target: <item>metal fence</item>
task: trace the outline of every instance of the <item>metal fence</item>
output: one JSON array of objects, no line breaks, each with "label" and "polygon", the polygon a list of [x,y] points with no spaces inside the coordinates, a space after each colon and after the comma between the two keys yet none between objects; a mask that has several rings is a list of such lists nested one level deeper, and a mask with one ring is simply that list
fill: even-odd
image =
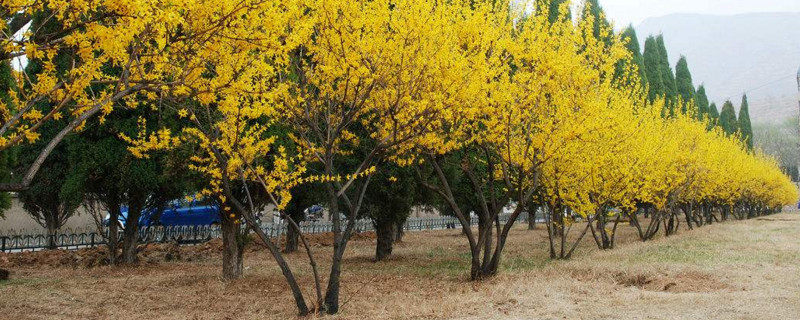
[{"label": "metal fence", "polygon": [[[22,234],[0,235],[0,252],[11,252],[34,251],[46,249],[52,246],[59,249],[71,250],[94,247],[106,244],[106,237],[98,232],[88,230],[69,231],[55,235],[39,234]],[[167,242],[174,241],[180,244],[198,244],[221,236],[220,226],[173,226],[167,227],[157,226],[155,227],[142,227],[139,231],[139,243]],[[409,218],[402,228],[407,231],[435,230],[461,227],[458,219],[454,217],[430,217],[426,218]],[[313,234],[333,232],[333,222],[325,221],[316,221],[314,222],[301,222],[300,227],[302,232],[306,234]],[[286,223],[261,223],[261,229],[271,237],[276,238],[286,234],[288,226]],[[356,222],[355,231],[360,232],[374,231],[374,226],[371,220],[360,220]],[[524,213],[518,217],[517,221],[527,221],[528,214]],[[510,215],[501,215],[499,219],[501,223],[506,223]],[[472,218],[471,225],[477,225],[477,218]],[[120,240],[122,235],[120,231]]]}]

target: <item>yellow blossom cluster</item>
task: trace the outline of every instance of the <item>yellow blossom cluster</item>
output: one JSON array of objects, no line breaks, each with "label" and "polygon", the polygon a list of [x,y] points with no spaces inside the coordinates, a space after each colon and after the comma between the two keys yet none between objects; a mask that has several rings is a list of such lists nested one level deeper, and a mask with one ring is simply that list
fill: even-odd
[{"label": "yellow blossom cluster", "polygon": [[[381,159],[404,165],[419,164],[419,154],[442,155],[470,146],[478,146],[500,160],[491,176],[519,195],[536,188],[548,203],[568,206],[585,215],[600,206],[632,207],[641,202],[663,207],[685,203],[753,203],[773,207],[797,201],[797,190],[769,157],[745,150],[739,142],[684,115],[664,119],[658,111],[662,102],[649,103],[635,80],[637,70],[617,70],[630,57],[622,40],[612,35],[610,43],[594,37],[592,18],[551,20],[517,2],[406,0],[169,0],[97,0],[63,1],[3,0],[3,11],[27,14],[51,12],[66,33],[47,42],[29,32],[21,40],[8,36],[1,40],[4,54],[20,53],[43,62],[37,79],[12,96],[15,107],[0,105],[4,123],[0,147],[37,139],[39,123],[63,116],[75,121],[92,112],[107,114],[117,107],[135,107],[137,100],[171,111],[182,126],[176,133],[166,128],[132,137],[123,136],[133,154],[144,157],[150,151],[189,145],[196,151],[187,166],[207,176],[211,182],[203,194],[220,194],[235,181],[258,182],[282,209],[290,200],[289,188],[301,183],[353,181],[381,169],[371,162],[349,173],[308,174],[305,164],[337,156],[355,157],[360,146],[373,142]],[[52,65],[57,52],[68,49],[74,53],[72,68],[62,73]],[[36,102],[45,100],[55,107],[39,111]]]}]

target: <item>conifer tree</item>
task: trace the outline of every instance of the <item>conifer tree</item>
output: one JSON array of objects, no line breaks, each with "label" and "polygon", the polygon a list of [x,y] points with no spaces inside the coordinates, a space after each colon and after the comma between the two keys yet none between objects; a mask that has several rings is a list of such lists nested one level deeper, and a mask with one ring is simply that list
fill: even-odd
[{"label": "conifer tree", "polygon": [[675,76],[669,62],[668,53],[664,41],[663,35],[660,34],[655,38],[658,52],[658,57],[659,71],[662,77],[667,106],[665,107],[669,109],[669,115],[671,116],[675,114],[675,101],[677,97],[677,90]]},{"label": "conifer tree", "polygon": [[720,114],[717,107],[715,103],[711,103],[711,104],[709,107],[709,114],[711,118],[715,121],[719,120]]},{"label": "conifer tree", "polygon": [[698,88],[696,92],[695,99],[697,110],[697,116],[698,120],[702,120],[702,119],[707,117],[710,113],[709,102],[704,85],[701,84]]},{"label": "conifer tree", "polygon": [[735,110],[732,102],[728,100],[725,103],[720,113],[719,124],[727,135],[735,134],[738,130],[738,122],[736,116]]},{"label": "conifer tree", "polygon": [[685,114],[688,110],[688,108],[696,99],[696,94],[694,86],[692,82],[692,77],[685,57],[681,56],[676,66],[676,86],[680,97],[682,101],[681,112]]},{"label": "conifer tree", "polygon": [[[535,5],[535,13],[543,13],[547,15],[550,23],[556,22],[559,18],[559,12],[560,8],[563,4],[568,2],[568,0],[545,0],[541,1],[537,1]],[[568,12],[564,19],[571,19],[571,14],[568,10]]]},{"label": "conifer tree", "polygon": [[[597,0],[586,0],[585,5],[588,10],[584,14],[590,15],[593,19],[593,34],[596,39],[600,39],[608,45],[612,42],[613,34],[601,35],[602,30],[611,30],[610,24],[608,20],[604,11]],[[562,2],[560,1],[553,1],[556,2]]]},{"label": "conifer tree", "polygon": [[668,97],[673,98],[677,96],[677,91],[676,84],[675,75],[670,65],[668,52],[666,48],[664,40],[663,35],[659,34],[656,38],[656,42],[658,50],[659,56],[660,69],[665,86],[665,89],[668,95]]},{"label": "conifer tree", "polygon": [[719,125],[719,119],[720,113],[719,115],[718,109],[715,103],[710,103],[708,115],[709,120],[708,124],[707,129],[710,130]]},{"label": "conifer tree", "polygon": [[648,95],[648,99],[651,101],[655,100],[657,97],[665,95],[666,91],[664,85],[664,81],[662,77],[659,63],[660,55],[657,43],[655,37],[650,36],[646,39],[643,57],[644,65],[644,69],[649,86]]},{"label": "conifer tree", "polygon": [[[635,65],[638,70],[638,74],[640,78],[640,82],[643,86],[648,83],[645,68],[644,58],[642,54],[638,38],[635,30],[631,24],[626,28],[625,28],[622,34],[622,38],[627,40],[626,47],[631,54],[631,61],[633,65]],[[618,74],[621,74],[624,69],[625,65],[622,63],[618,69]]]},{"label": "conifer tree", "polygon": [[[8,93],[16,91],[16,86],[12,69],[8,61],[0,62],[0,103],[7,105],[9,110],[15,109],[12,104],[12,100]],[[11,167],[14,163],[16,159],[16,150],[12,149],[8,149],[0,151],[0,181],[5,182],[11,178]],[[5,192],[0,192],[0,217],[2,219],[4,211],[11,207],[11,198],[9,194]],[[4,123],[10,118],[11,114],[0,114],[0,122]]]},{"label": "conifer tree", "polygon": [[741,137],[742,141],[746,144],[749,150],[753,150],[753,134],[749,112],[749,107],[747,97],[745,93],[742,98],[742,102],[740,107],[738,121],[738,126],[741,133]]},{"label": "conifer tree", "polygon": [[[9,61],[2,61],[0,64],[0,103],[6,105],[8,110],[14,112],[16,109],[13,103],[10,93],[14,92],[18,89],[14,78],[14,74]],[[12,166],[15,164],[18,152],[14,149],[0,150],[0,182],[8,182],[11,178]],[[0,192],[0,218],[3,218],[4,211],[10,209],[11,205],[11,197],[9,193],[5,192]],[[0,113],[0,122],[5,123],[11,118],[11,114],[4,114]],[[4,26],[4,31],[8,33],[8,27]]]}]

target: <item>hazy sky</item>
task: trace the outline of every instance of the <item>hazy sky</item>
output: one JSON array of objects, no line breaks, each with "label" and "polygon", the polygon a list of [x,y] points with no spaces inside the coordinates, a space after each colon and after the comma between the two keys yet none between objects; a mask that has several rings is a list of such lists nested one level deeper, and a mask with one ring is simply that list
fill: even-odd
[{"label": "hazy sky", "polygon": [[599,0],[610,19],[616,21],[615,26],[620,27],[633,23],[634,27],[649,17],[656,17],[674,13],[695,13],[725,15],[754,12],[800,12],[800,0]]}]

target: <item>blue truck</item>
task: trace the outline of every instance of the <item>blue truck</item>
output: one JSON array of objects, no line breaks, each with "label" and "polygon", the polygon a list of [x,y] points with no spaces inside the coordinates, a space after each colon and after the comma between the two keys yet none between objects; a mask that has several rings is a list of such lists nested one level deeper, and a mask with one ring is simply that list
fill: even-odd
[{"label": "blue truck", "polygon": [[[220,210],[218,205],[209,199],[200,200],[193,198],[189,202],[187,199],[171,200],[164,208],[159,218],[158,212],[158,208],[148,208],[143,210],[139,219],[139,225],[144,227],[159,226],[212,226],[220,224]],[[122,207],[118,223],[120,227],[124,228],[127,223],[128,211],[128,207]],[[109,225],[110,214],[107,214],[104,220],[105,225]]]}]

